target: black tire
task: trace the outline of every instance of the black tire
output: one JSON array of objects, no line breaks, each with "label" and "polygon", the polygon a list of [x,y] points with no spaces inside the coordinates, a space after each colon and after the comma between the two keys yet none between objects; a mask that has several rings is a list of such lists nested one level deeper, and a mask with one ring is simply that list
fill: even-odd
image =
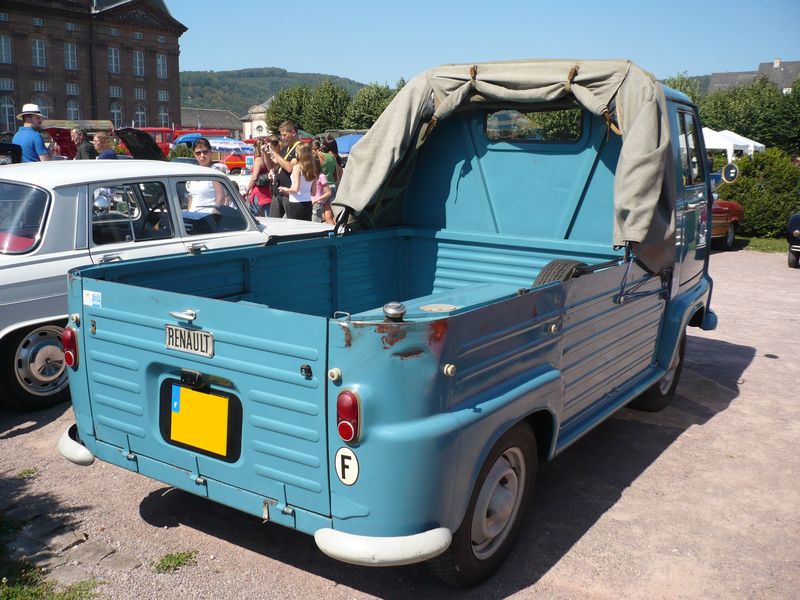
[{"label": "black tire", "polygon": [[[475,586],[489,578],[501,565],[511,550],[520,526],[535,480],[537,464],[536,438],[528,424],[523,422],[516,425],[504,434],[493,447],[479,473],[464,517],[460,526],[453,535],[451,545],[445,553],[433,559],[428,563],[434,575],[449,585],[467,587]],[[502,513],[491,513],[499,508]]]},{"label": "black tire", "polygon": [[583,271],[587,266],[586,263],[569,259],[556,259],[546,264],[541,270],[534,281],[533,287],[554,282],[564,282],[581,275]]},{"label": "black tire", "polygon": [[241,169],[237,168],[230,170],[230,175],[237,175],[241,174]]},{"label": "black tire", "polygon": [[794,251],[790,249],[788,251],[788,255],[787,260],[789,268],[796,268],[800,267],[800,251]]},{"label": "black tire", "polygon": [[44,324],[12,333],[1,342],[0,351],[0,398],[7,407],[20,411],[32,411],[45,409],[69,400],[69,389],[60,342],[60,335],[64,324]]},{"label": "black tire", "polygon": [[640,396],[629,403],[629,406],[637,410],[648,412],[658,412],[664,409],[671,403],[678,385],[684,362],[686,339],[686,334],[682,335],[677,356],[677,364],[673,364],[661,380],[660,380]]}]

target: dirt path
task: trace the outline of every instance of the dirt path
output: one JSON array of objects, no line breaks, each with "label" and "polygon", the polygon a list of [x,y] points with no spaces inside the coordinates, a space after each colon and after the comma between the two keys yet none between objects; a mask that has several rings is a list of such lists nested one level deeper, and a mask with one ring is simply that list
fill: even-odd
[{"label": "dirt path", "polygon": [[[556,460],[541,468],[534,500],[519,541],[507,564],[493,580],[464,595],[468,598],[696,598],[728,600],[732,598],[797,598],[800,587],[800,412],[797,391],[800,326],[800,270],[787,270],[784,255],[740,251],[713,255],[711,270],[715,283],[712,305],[721,320],[716,332],[689,331],[686,365],[674,404],[655,416],[623,409]],[[103,463],[80,469],[60,457],[55,449],[56,440],[72,421],[71,410],[62,407],[30,417],[0,411],[0,509],[20,519],[33,516],[29,539],[64,550],[79,535],[88,542],[41,558],[63,582],[93,576],[105,582],[98,592],[114,599],[173,598],[361,598],[450,597],[452,592],[436,584],[420,566],[376,570],[341,564],[322,555],[309,537],[202,500]],[[197,550],[197,563],[174,574],[155,574],[151,564],[166,553]]]}]

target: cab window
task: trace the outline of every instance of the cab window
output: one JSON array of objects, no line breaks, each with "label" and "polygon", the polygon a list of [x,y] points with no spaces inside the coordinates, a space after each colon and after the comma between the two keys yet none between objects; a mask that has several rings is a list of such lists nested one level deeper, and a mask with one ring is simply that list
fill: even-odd
[{"label": "cab window", "polygon": [[240,209],[240,204],[236,202],[229,187],[216,178],[206,178],[181,181],[177,183],[177,194],[181,200],[182,216],[187,235],[200,235],[236,231],[245,231],[248,227],[248,222]]},{"label": "cab window", "polygon": [[174,229],[167,200],[166,189],[161,182],[146,182],[92,187],[90,194],[92,205],[92,241],[95,246],[121,242],[139,242],[147,240],[170,238],[174,236]]},{"label": "cab window", "polygon": [[576,108],[542,111],[521,111],[513,109],[503,110],[487,113],[485,132],[488,139],[494,141],[515,141],[549,143],[574,143],[581,139],[583,128],[583,110]]},{"label": "cab window", "polygon": [[697,122],[691,113],[680,111],[678,115],[680,133],[679,140],[683,181],[685,186],[699,185],[705,182],[705,163],[704,159],[700,154],[699,132],[697,126]]}]

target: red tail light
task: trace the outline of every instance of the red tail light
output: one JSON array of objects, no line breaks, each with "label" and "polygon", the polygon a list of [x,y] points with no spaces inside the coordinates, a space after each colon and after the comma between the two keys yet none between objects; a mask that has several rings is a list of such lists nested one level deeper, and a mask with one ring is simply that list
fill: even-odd
[{"label": "red tail light", "polygon": [[74,329],[66,326],[61,335],[61,343],[64,353],[64,362],[68,367],[77,368],[78,359],[77,337]]},{"label": "red tail light", "polygon": [[356,393],[350,390],[345,390],[340,392],[337,398],[337,431],[343,441],[350,443],[357,442],[360,434],[360,402]]}]

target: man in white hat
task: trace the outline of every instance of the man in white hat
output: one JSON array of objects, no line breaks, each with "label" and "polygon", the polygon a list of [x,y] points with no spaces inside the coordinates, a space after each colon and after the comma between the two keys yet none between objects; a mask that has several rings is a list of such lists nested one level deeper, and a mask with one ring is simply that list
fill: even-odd
[{"label": "man in white hat", "polygon": [[13,138],[12,143],[17,144],[22,148],[22,162],[37,162],[50,160],[51,156],[49,150],[45,145],[42,137],[39,131],[42,125],[42,115],[38,105],[30,103],[24,105],[21,113],[17,115],[18,119],[23,121],[23,125],[16,133]]}]

